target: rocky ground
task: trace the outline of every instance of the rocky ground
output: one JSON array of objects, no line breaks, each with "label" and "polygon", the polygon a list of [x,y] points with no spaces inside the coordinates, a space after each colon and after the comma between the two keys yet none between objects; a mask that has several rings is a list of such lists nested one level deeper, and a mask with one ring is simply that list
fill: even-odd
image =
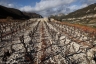
[{"label": "rocky ground", "polygon": [[[19,27],[20,26],[17,31],[14,30],[12,34],[12,29],[14,29],[14,26],[10,31],[10,27],[9,30],[4,30],[4,28],[2,32],[2,29],[5,24],[3,25],[1,25],[1,29],[0,35],[2,36],[0,40],[0,63],[3,64],[36,64],[96,64],[96,37],[95,35],[91,37],[90,38],[90,34],[79,29],[71,26],[65,25],[67,24],[62,24],[58,22],[49,21],[45,19],[30,19],[30,20],[20,23]],[[8,33],[9,31],[9,34],[4,36],[4,33]],[[23,28],[19,29],[21,27]],[[3,36],[1,35],[2,33],[3,35]],[[17,23],[16,25],[18,26]],[[6,27],[8,27],[7,25]]]}]

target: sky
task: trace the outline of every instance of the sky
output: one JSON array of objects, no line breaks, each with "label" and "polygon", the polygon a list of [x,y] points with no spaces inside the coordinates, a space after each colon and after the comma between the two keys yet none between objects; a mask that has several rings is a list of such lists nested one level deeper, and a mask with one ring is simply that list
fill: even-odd
[{"label": "sky", "polygon": [[7,7],[19,9],[19,10],[29,12],[34,12],[39,14],[43,16],[43,17],[47,17],[51,15],[62,14],[60,13],[67,14],[74,11],[85,7],[91,4],[96,3],[96,0],[0,0],[0,5],[2,5]]}]

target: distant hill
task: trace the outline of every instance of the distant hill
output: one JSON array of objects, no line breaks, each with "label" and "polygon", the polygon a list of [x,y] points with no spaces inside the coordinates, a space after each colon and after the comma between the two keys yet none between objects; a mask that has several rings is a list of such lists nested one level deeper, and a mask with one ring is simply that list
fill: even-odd
[{"label": "distant hill", "polygon": [[84,8],[80,9],[68,14],[68,15],[65,16],[65,18],[71,18],[76,17],[74,18],[79,17],[81,17],[86,15],[95,14],[96,14],[96,3],[94,4],[92,4]]},{"label": "distant hill", "polygon": [[68,14],[69,15],[65,15],[62,19],[62,21],[64,21],[77,24],[85,25],[90,26],[96,28],[96,3],[94,4],[92,4],[86,7],[73,12]]},{"label": "distant hill", "polygon": [[54,15],[49,16],[49,18],[52,18],[59,21],[63,21],[62,20],[65,16],[65,14],[61,13],[62,14]]},{"label": "distant hill", "polygon": [[[21,11],[17,9],[4,7],[5,6],[0,5],[0,18],[2,19],[3,18],[4,19],[8,17],[12,17],[14,19],[27,19],[37,17],[35,18],[42,17],[41,15],[34,13],[30,13],[30,14],[26,12],[27,13],[24,13]],[[35,17],[32,17],[33,16]]]},{"label": "distant hill", "polygon": [[29,12],[24,12],[22,13],[30,17],[31,18],[44,18],[40,15],[35,13]]}]

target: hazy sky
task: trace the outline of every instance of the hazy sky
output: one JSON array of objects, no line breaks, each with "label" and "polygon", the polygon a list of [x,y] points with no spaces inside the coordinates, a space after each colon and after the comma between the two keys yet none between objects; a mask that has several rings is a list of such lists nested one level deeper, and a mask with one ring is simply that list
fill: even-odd
[{"label": "hazy sky", "polygon": [[91,4],[96,3],[96,0],[0,0],[0,5],[2,5],[8,7],[16,8],[23,11],[31,12],[35,12],[41,14],[43,16],[47,16],[55,14],[63,13],[66,14],[72,12],[76,10],[87,6]]}]

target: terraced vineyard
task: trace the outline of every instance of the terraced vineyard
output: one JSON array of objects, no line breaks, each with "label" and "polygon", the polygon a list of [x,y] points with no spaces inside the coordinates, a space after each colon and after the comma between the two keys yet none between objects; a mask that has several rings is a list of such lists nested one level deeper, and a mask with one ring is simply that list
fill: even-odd
[{"label": "terraced vineyard", "polygon": [[42,19],[32,19],[22,22],[14,22],[4,23],[0,23],[0,64],[9,64],[7,63],[14,64],[96,64],[96,34],[94,31],[92,36],[91,33],[90,33],[86,31],[84,31],[80,29],[73,26],[67,25],[68,24],[63,24],[59,22],[55,22]]}]

